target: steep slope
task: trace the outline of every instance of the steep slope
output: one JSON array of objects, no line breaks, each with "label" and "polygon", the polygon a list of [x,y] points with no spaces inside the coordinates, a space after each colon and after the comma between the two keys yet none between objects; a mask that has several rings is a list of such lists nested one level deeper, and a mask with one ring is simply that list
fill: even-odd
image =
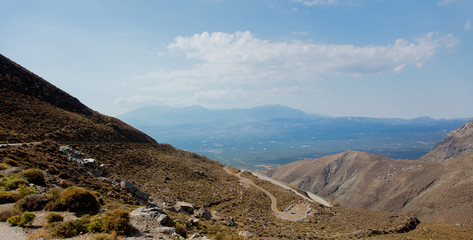
[{"label": "steep slope", "polygon": [[421,160],[430,161],[447,161],[451,159],[462,155],[468,153],[473,152],[473,119],[459,128],[455,130],[450,132],[443,140],[433,148],[431,152],[422,157]]},{"label": "steep slope", "polygon": [[[394,160],[379,155],[352,151],[342,153],[309,161],[305,160],[299,161],[263,172],[269,176],[287,182],[304,189],[334,200],[344,206],[371,209],[384,210],[408,214],[418,217],[423,221],[432,221],[453,224],[473,225],[473,215],[471,210],[473,199],[473,191],[471,187],[473,183],[473,154],[469,153],[444,162],[433,162],[418,160]],[[456,146],[466,146],[471,137],[470,122],[449,134],[451,140],[453,135]]]},{"label": "steep slope", "polygon": [[295,162],[284,166],[266,171],[265,174],[304,189],[334,200],[344,206],[391,211],[402,209],[408,200],[414,197],[425,188],[441,174],[441,169],[420,161],[406,161],[387,158],[380,155],[354,151],[346,152],[321,158],[313,161],[304,160]]},{"label": "steep slope", "polygon": [[27,142],[43,140],[50,140],[70,142],[131,142],[156,143],[152,138],[117,119],[103,115],[92,110],[73,97],[3,56],[0,54],[0,98],[3,103],[0,107],[0,139],[4,142]]},{"label": "steep slope", "polygon": [[443,174],[437,178],[432,184],[412,200],[402,209],[402,213],[415,215],[431,221],[454,224],[473,225],[473,153],[469,153],[442,163]]}]

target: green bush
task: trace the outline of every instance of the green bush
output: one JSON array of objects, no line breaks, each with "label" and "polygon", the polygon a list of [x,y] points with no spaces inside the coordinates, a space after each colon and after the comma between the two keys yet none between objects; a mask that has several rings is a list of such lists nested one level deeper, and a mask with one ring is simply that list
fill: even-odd
[{"label": "green bush", "polygon": [[20,194],[13,192],[0,191],[0,204],[11,203],[13,203],[17,201],[21,198]]},{"label": "green bush", "polygon": [[32,223],[34,219],[36,216],[34,213],[30,212],[25,212],[20,216],[21,215],[16,215],[11,217],[7,219],[7,223],[8,223],[13,226],[16,226],[23,227],[28,224]]},{"label": "green bush", "polygon": [[28,169],[23,171],[19,173],[19,176],[25,179],[30,183],[32,183],[38,185],[45,185],[45,179],[43,174],[41,170],[39,169],[31,168],[33,169]]},{"label": "green bush", "polygon": [[49,213],[45,216],[45,220],[46,219],[48,223],[61,222],[65,219],[64,218],[62,214],[55,212],[51,212]]},{"label": "green bush", "polygon": [[56,222],[49,225],[48,226],[49,233],[54,237],[61,238],[70,238],[78,235],[82,233],[86,233],[88,230],[87,228],[90,223],[90,217],[89,215],[85,215],[80,218],[77,219],[64,222]]},{"label": "green bush", "polygon": [[98,233],[104,232],[109,233],[115,233],[119,235],[126,235],[131,228],[129,224],[129,211],[124,209],[114,209],[104,214],[99,216],[95,216],[92,220],[88,228],[91,232]]},{"label": "green bush", "polygon": [[18,215],[14,215],[16,216],[9,217],[7,220],[7,224],[8,223],[13,226],[17,226],[21,219],[22,218]]},{"label": "green bush", "polygon": [[37,194],[38,192],[36,188],[34,187],[28,187],[24,185],[20,186],[17,190],[17,191],[20,196],[20,198],[22,198],[29,195],[33,194]]},{"label": "green bush", "polygon": [[30,212],[24,212],[21,217],[21,219],[19,223],[18,222],[18,226],[22,227],[26,225],[27,224],[28,224],[32,223],[36,216],[34,213]]},{"label": "green bush", "polygon": [[29,185],[28,184],[28,182],[24,179],[19,179],[12,176],[8,177],[3,177],[0,181],[0,186],[5,190],[15,190],[21,186]]},{"label": "green bush", "polygon": [[44,208],[47,210],[65,211],[64,210],[75,212],[97,212],[100,207],[99,203],[95,196],[89,191],[86,189],[78,187],[70,187],[61,192],[59,196],[54,196],[54,194],[58,194],[58,192],[53,193],[52,199],[54,200]]}]

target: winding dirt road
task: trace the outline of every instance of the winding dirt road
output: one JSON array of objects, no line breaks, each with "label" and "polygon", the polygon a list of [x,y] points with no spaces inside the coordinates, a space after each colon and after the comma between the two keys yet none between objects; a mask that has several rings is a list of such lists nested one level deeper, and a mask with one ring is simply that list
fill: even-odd
[{"label": "winding dirt road", "polygon": [[291,209],[287,211],[279,211],[277,207],[277,200],[275,196],[268,191],[255,184],[252,180],[241,176],[242,172],[234,173],[225,165],[224,169],[227,173],[236,176],[240,178],[241,184],[247,187],[251,186],[263,192],[270,198],[271,202],[271,209],[273,213],[280,218],[291,221],[298,221],[303,219],[310,214],[310,206],[311,204],[307,202],[303,203],[295,203]]}]

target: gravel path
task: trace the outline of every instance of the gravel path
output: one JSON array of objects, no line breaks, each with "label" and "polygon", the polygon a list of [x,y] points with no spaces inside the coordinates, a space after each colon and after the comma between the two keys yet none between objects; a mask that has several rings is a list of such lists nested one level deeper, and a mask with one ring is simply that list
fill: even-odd
[{"label": "gravel path", "polygon": [[24,228],[16,227],[12,227],[7,223],[4,222],[0,222],[0,240],[24,240],[26,239],[28,235],[27,234],[23,229]]},{"label": "gravel path", "polygon": [[244,186],[250,186],[255,188],[263,192],[270,198],[271,202],[271,210],[279,217],[286,220],[291,221],[298,221],[306,217],[310,209],[310,203],[299,203],[295,204],[291,211],[285,212],[287,211],[279,211],[277,208],[277,201],[276,197],[266,190],[257,185],[251,180],[247,178],[241,176],[241,172],[235,174],[230,171],[227,167],[223,167],[225,171],[230,174],[236,176],[240,178],[241,182]]},{"label": "gravel path", "polygon": [[311,193],[306,191],[306,192],[310,198],[308,198],[305,196],[296,191],[292,188],[285,184],[277,180],[261,174],[254,172],[252,172],[253,175],[263,180],[264,180],[268,181],[285,189],[287,189],[294,192],[296,194],[307,200],[317,202],[327,207],[332,207],[333,205],[323,199],[315,194]]}]

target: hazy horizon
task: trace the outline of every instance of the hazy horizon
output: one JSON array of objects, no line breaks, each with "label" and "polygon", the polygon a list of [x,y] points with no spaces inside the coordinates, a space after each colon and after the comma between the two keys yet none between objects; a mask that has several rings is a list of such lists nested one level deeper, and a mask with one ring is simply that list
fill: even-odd
[{"label": "hazy horizon", "polygon": [[250,108],[258,106],[279,104],[307,112],[335,117],[352,116],[380,118],[412,118],[427,116],[438,119],[467,118],[473,117],[473,108],[467,104],[473,102],[473,67],[473,31],[471,25],[473,2],[466,0],[377,1],[373,0],[241,0],[123,1],[3,0],[0,22],[0,53],[35,73],[74,96],[93,109],[108,115],[115,116],[146,105],[161,105],[175,107],[198,105],[211,109],[222,108]]}]

